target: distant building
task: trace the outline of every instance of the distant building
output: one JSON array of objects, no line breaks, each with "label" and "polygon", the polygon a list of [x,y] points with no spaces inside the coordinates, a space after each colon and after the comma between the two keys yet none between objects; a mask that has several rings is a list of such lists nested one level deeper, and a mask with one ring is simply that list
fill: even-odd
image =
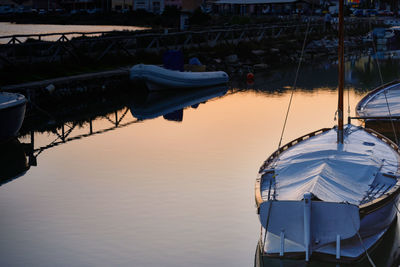
[{"label": "distant building", "polygon": [[4,6],[15,7],[16,5],[16,3],[14,1],[10,0],[0,0],[0,6]]},{"label": "distant building", "polygon": [[279,13],[288,13],[295,10],[306,10],[310,3],[303,0],[216,0],[213,4],[214,8],[212,9],[217,11],[216,12],[225,14],[246,15],[257,15]]},{"label": "distant building", "polygon": [[192,12],[194,11],[202,5],[203,1],[201,0],[182,0],[182,11],[185,12]]},{"label": "distant building", "polygon": [[0,0],[0,14],[10,13],[15,12],[21,12],[30,11],[33,5],[33,0],[15,0],[17,1],[9,0]]},{"label": "distant building", "polygon": [[133,0],[112,0],[112,10],[115,11],[129,11],[133,10],[134,2]]},{"label": "distant building", "polygon": [[165,6],[174,6],[179,9],[182,8],[182,0],[165,0]]},{"label": "distant building", "polygon": [[145,10],[149,12],[157,14],[161,14],[164,10],[165,6],[165,1],[163,0],[134,0],[133,3],[133,9],[136,10],[141,10],[139,9]]},{"label": "distant building", "polygon": [[[96,2],[95,0],[59,0],[60,2],[60,4],[65,10],[70,11],[76,11],[93,9],[97,7]],[[51,1],[53,0],[48,0]],[[38,0],[34,0],[36,1]]]}]

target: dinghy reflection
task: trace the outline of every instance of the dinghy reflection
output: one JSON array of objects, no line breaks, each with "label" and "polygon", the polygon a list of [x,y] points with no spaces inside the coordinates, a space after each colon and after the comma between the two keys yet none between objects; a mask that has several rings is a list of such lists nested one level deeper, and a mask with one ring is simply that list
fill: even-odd
[{"label": "dinghy reflection", "polygon": [[0,145],[0,186],[5,184],[24,175],[28,171],[30,167],[30,162],[28,159],[30,152],[30,146],[26,144],[22,144],[17,138],[13,138],[5,142]]},{"label": "dinghy reflection", "polygon": [[[125,106],[131,95],[128,96],[107,98],[101,98],[95,101],[88,102],[83,99],[82,102],[66,103],[59,105],[57,109],[35,105],[30,109],[21,128],[19,137],[20,141],[16,138],[11,139],[6,142],[0,143],[0,186],[22,176],[29,170],[31,166],[37,166],[39,155],[52,148],[58,146],[77,140],[89,137],[111,131],[130,125],[139,121],[129,116],[129,109]],[[47,133],[49,137],[48,142],[44,144],[37,140],[37,136],[43,133]]]},{"label": "dinghy reflection", "polygon": [[[136,123],[140,123],[144,120],[161,116],[168,120],[175,121],[182,121],[184,107],[198,108],[199,104],[216,97],[224,95],[227,91],[227,87],[218,87],[178,93],[169,92],[149,94],[137,93],[123,97],[109,99],[105,101],[77,103],[73,105],[63,106],[53,111],[46,112],[42,109],[38,110],[31,110],[21,130],[20,139],[25,141],[22,143],[16,138],[0,145],[0,185],[4,184],[24,175],[29,168],[37,165],[39,155],[52,148],[77,140],[90,137],[123,128]],[[38,143],[36,136],[44,132],[53,137],[47,144]],[[127,107],[127,101],[135,103]],[[129,116],[129,111],[138,118]]]},{"label": "dinghy reflection", "polygon": [[130,106],[131,114],[136,118],[140,120],[144,120],[156,118],[162,116],[165,120],[180,122],[183,120],[183,110],[187,107],[197,108],[200,103],[204,103],[209,100],[215,98],[225,95],[227,91],[227,87],[211,87],[213,88],[208,88],[184,91],[174,91],[150,92],[147,97],[143,102],[133,102]]},{"label": "dinghy reflection", "polygon": [[[400,220],[395,220],[395,221],[376,246],[369,254],[375,266],[399,266],[400,262],[400,252],[398,249],[400,246]],[[262,255],[262,250],[259,242],[257,245],[254,262],[254,267],[272,267],[276,266],[283,267],[305,266],[310,267],[315,267],[324,266],[329,267],[350,266],[345,264],[330,263],[324,262],[312,261],[308,263],[300,260],[291,260],[275,258],[270,258]],[[365,257],[358,262],[350,264],[351,266],[360,267],[371,266],[369,259]]]}]

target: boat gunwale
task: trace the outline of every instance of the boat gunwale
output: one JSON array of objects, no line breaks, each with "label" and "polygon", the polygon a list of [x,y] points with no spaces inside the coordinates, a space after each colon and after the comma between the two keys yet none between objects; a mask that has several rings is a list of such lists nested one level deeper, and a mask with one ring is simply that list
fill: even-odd
[{"label": "boat gunwale", "polygon": [[[134,66],[130,69],[131,77],[133,71],[137,72],[135,79],[140,79],[160,85],[166,86],[165,82],[169,82],[176,83],[173,85],[167,85],[170,87],[177,87],[181,88],[190,87],[206,87],[210,85],[203,85],[204,81],[211,81],[220,80],[218,83],[212,82],[212,85],[217,84],[225,84],[229,82],[229,76],[226,72],[222,71],[216,71],[196,72],[173,70],[167,69],[154,65],[139,64]],[[157,82],[150,78],[153,76],[156,76],[164,82]],[[207,77],[210,75],[216,75],[219,74],[222,76],[214,77]],[[134,69],[137,65],[141,65],[138,70]],[[179,74],[181,77],[175,76],[170,74]],[[158,72],[159,69],[162,72]],[[186,84],[189,82],[191,84]],[[210,84],[210,82],[206,83]]]},{"label": "boat gunwale", "polygon": [[[394,198],[400,193],[400,179],[397,179],[397,182],[390,189],[390,190],[381,196],[371,201],[361,205],[358,205],[359,209],[360,217],[361,218],[374,211],[384,206]],[[280,148],[270,155],[260,168],[259,173],[260,174],[284,151],[301,142],[330,130],[334,128],[323,128],[318,130],[302,136],[286,144]],[[397,171],[398,173],[400,170],[400,147],[388,138],[377,132],[371,129],[367,128],[362,128],[363,130],[384,142],[393,149],[396,153],[398,162]],[[257,209],[258,215],[260,206],[264,201],[261,195],[261,191],[262,175],[258,175],[260,176],[256,179],[255,190],[255,198]]]},{"label": "boat gunwale", "polygon": [[[295,145],[310,138],[328,131],[332,129],[333,128],[322,128],[320,129],[304,135],[289,142],[282,146],[277,150],[270,155],[260,168],[259,170],[259,174],[261,174],[272,161],[283,152]],[[259,206],[265,201],[262,199],[261,192],[261,185],[262,179],[261,175],[256,179],[255,192],[255,197],[257,208],[261,207]]]},{"label": "boat gunwale", "polygon": [[25,102],[20,102],[13,105],[10,105],[6,107],[2,108],[0,108],[0,113],[3,112],[5,112],[15,108],[20,108],[22,106],[26,106],[27,102],[26,98],[24,101]]},{"label": "boat gunwale", "polygon": [[[373,98],[381,93],[386,90],[390,89],[390,87],[395,85],[396,84],[400,84],[400,79],[398,79],[382,85],[374,89],[366,94],[357,104],[355,109],[357,117],[363,117],[362,113],[361,115],[360,113],[361,111]],[[392,118],[400,118],[400,116],[374,116],[374,118],[380,118],[385,119],[385,118],[389,119]]]},{"label": "boat gunwale", "polygon": [[7,104],[0,104],[0,111],[5,111],[10,109],[15,108],[26,105],[28,101],[24,95],[18,93],[0,92],[1,93],[8,95],[9,94],[13,94],[17,95],[17,98],[16,98],[11,101],[7,102]]},{"label": "boat gunwale", "polygon": [[[398,178],[396,183],[386,193],[379,197],[371,201],[361,205],[359,205],[360,215],[361,218],[368,214],[373,212],[382,207],[399,195],[400,191],[400,179]],[[364,130],[379,139],[384,142],[388,145],[396,152],[398,163],[397,170],[398,174],[400,170],[400,149],[398,145],[388,138],[381,134],[369,128],[364,128]]]}]

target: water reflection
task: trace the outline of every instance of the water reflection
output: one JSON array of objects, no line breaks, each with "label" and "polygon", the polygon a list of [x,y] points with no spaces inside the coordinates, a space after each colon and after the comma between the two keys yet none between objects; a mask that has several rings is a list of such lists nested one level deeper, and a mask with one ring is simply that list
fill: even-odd
[{"label": "water reflection", "polygon": [[95,96],[88,98],[76,99],[73,101],[66,101],[50,106],[51,105],[36,104],[29,110],[20,131],[20,135],[23,136],[28,134],[32,131],[37,132],[53,132],[58,130],[62,130],[63,125],[68,124],[73,124],[73,127],[82,127],[86,124],[89,124],[98,118],[104,117],[106,116],[111,117],[113,112],[113,117],[116,117],[115,112],[124,108],[132,98],[140,98],[142,94],[140,93],[134,93],[137,91],[132,89],[133,93],[119,92],[118,94],[102,96]]},{"label": "water reflection", "polygon": [[180,122],[183,120],[183,110],[188,107],[195,109],[202,103],[204,103],[209,100],[215,98],[225,95],[228,88],[224,86],[222,87],[216,87],[182,91],[170,91],[150,92],[142,102],[134,101],[130,106],[131,113],[136,118],[140,120],[152,119],[161,116],[166,120]]},{"label": "water reflection", "polygon": [[[399,249],[400,245],[400,223],[397,218],[382,239],[370,254],[372,260],[376,266],[398,266],[400,263],[400,253]],[[322,262],[311,261],[309,264],[304,261],[298,260],[292,260],[272,259],[264,256],[263,257],[259,242],[256,249],[254,264],[255,267],[267,267],[279,266],[283,267],[300,266],[316,266],[328,266],[336,267],[343,266],[350,266],[347,264],[341,264]],[[367,266],[371,266],[369,259],[365,257],[360,261],[351,265],[352,266],[360,267]]]},{"label": "water reflection", "polygon": [[21,144],[17,138],[14,138],[0,144],[0,185],[7,183],[22,176],[29,170],[30,166],[27,159],[28,151],[30,150],[30,146],[25,144]]},{"label": "water reflection", "polygon": [[[364,93],[376,87],[381,84],[380,71],[382,74],[383,84],[400,78],[400,58],[392,57],[388,56],[384,59],[377,59],[372,55],[364,55],[362,56],[355,56],[349,59],[345,64],[345,76],[346,86],[359,93]],[[337,78],[338,74],[336,61],[323,61],[303,66],[300,71],[297,83],[298,90],[310,92],[317,89],[324,88],[332,90],[336,90],[337,86]],[[284,68],[271,71],[265,74],[256,74],[253,84],[246,84],[245,79],[233,81],[232,85],[234,87],[249,90],[253,90],[269,94],[280,94],[292,88],[295,77],[296,69],[291,66]]]},{"label": "water reflection", "polygon": [[[1,188],[0,203],[3,219],[0,223],[3,233],[0,243],[0,266],[38,266],[63,264],[71,266],[128,266],[253,266],[253,251],[259,232],[259,223],[254,210],[254,173],[265,156],[276,149],[289,93],[294,76],[294,68],[288,68],[264,77],[256,77],[254,86],[237,85],[238,90],[218,90],[199,95],[183,93],[152,95],[138,94],[80,99],[51,108],[42,107],[46,112],[37,110],[29,114],[23,126],[20,142],[30,144],[31,150],[25,150],[25,164],[32,165],[37,161],[38,168],[31,168],[24,177]],[[298,90],[294,94],[293,111],[290,115],[287,133],[284,138],[288,141],[317,128],[332,126],[337,99],[333,91],[336,87],[336,66],[318,64],[316,70],[309,66],[302,72]],[[383,258],[398,258],[399,233],[398,226],[383,247],[376,254],[383,253],[376,263]],[[360,91],[364,86],[359,84],[350,90],[349,101],[353,108],[361,97]],[[274,266],[282,263],[256,257],[256,266]],[[305,265],[303,261],[285,263],[283,267]],[[181,123],[169,123],[161,118],[149,120],[158,116]],[[355,82],[362,80],[358,76],[347,76]],[[18,145],[10,149],[16,152],[21,149]],[[14,171],[14,178],[25,171]],[[330,73],[321,78],[325,70]],[[230,205],[225,205],[228,196]],[[364,65],[360,63],[360,74]]]},{"label": "water reflection", "polygon": [[364,123],[364,127],[372,129],[382,134],[387,137],[393,141],[397,144],[399,143],[400,139],[400,121],[396,120],[391,121],[389,120],[366,120]]},{"label": "water reflection", "polygon": [[380,76],[382,74],[383,83],[385,83],[398,79],[400,75],[400,71],[398,67],[400,63],[400,59],[388,56],[384,58],[377,58],[373,56],[368,56],[360,59],[352,63],[351,69],[347,73],[346,78],[350,73],[351,75],[350,83],[355,84],[366,86],[360,91],[367,91],[364,89],[371,89],[382,83]]},{"label": "water reflection", "polygon": [[[216,87],[197,90],[171,92],[149,93],[141,91],[135,91],[130,94],[107,99],[107,101],[96,101],[76,103],[53,110],[51,116],[42,110],[31,110],[22,127],[20,138],[24,139],[26,143],[22,143],[16,138],[0,145],[0,183],[4,184],[24,175],[29,168],[38,164],[38,157],[45,151],[70,142],[126,127],[135,123],[139,123],[143,120],[163,116],[165,120],[182,122],[183,116],[183,109],[189,107],[196,109],[200,104],[217,97],[225,95],[228,87]],[[54,137],[45,144],[36,144],[35,135],[44,132],[50,134]],[[98,122],[103,120],[107,122],[97,126]],[[130,110],[134,118],[127,116]]]}]

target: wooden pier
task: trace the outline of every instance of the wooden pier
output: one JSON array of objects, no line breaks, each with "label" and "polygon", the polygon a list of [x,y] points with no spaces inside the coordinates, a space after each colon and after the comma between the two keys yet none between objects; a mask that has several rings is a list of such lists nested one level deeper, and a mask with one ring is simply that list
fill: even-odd
[{"label": "wooden pier", "polygon": [[[302,37],[307,27],[306,21],[294,21],[289,23],[273,25],[251,25],[218,27],[186,31],[165,31],[105,32],[78,32],[20,35],[0,36],[0,69],[5,67],[39,63],[46,63],[72,61],[78,64],[83,61],[100,62],[107,57],[117,59],[117,55],[124,57],[134,57],[143,52],[152,53],[159,53],[168,49],[196,49],[204,47],[226,46],[230,47],[239,45],[246,42],[257,42]],[[368,20],[353,19],[345,25],[348,32],[368,32],[370,26]],[[322,20],[311,22],[309,30],[310,36],[324,34],[326,30]],[[337,27],[333,23],[333,30]]]}]

